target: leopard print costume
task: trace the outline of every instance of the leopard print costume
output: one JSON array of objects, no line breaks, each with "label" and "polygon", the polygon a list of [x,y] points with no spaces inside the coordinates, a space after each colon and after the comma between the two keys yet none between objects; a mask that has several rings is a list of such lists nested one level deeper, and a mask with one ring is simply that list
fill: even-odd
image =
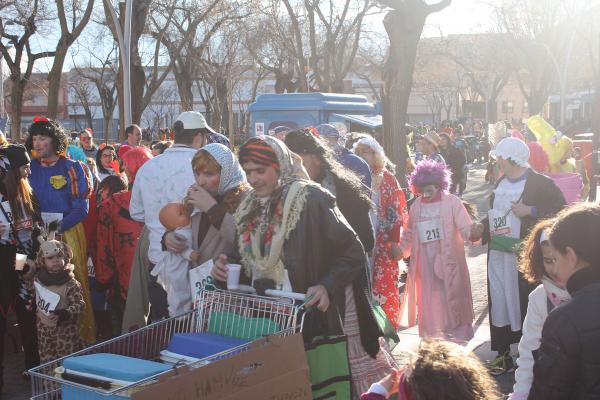
[{"label": "leopard print costume", "polygon": [[57,322],[53,322],[38,309],[37,314],[38,344],[39,348],[40,360],[42,364],[70,354],[84,348],[84,343],[80,336],[78,326],[78,319],[84,308],[83,293],[80,283],[76,279],[72,278],[57,290],[65,292],[65,296],[61,298],[58,308],[64,308],[69,312],[70,317],[67,321]]}]

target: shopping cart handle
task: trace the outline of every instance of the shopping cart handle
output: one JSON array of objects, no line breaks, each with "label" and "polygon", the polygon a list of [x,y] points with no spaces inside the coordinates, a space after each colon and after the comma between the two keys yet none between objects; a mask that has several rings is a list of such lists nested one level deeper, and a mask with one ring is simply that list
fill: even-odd
[{"label": "shopping cart handle", "polygon": [[[301,293],[297,293],[278,290],[272,289],[266,289],[264,292],[265,295],[273,297],[280,297],[287,298],[300,301],[306,301],[306,295]],[[258,294],[257,290],[252,286],[240,284],[237,290],[238,291],[253,294]]]},{"label": "shopping cart handle", "polygon": [[289,292],[282,291],[273,289],[268,289],[264,291],[268,296],[279,297],[283,297],[292,299],[300,301],[304,301],[306,299],[306,295],[301,293]]}]

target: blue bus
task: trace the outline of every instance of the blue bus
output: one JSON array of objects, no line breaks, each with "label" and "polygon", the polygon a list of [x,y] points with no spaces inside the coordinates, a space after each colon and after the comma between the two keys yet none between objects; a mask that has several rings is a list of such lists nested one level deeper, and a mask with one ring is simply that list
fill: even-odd
[{"label": "blue bus", "polygon": [[327,123],[337,125],[344,124],[347,132],[368,132],[378,137],[382,127],[382,116],[378,114],[376,105],[369,102],[365,96],[357,95],[326,93],[289,93],[285,94],[266,94],[258,96],[257,100],[249,106],[250,118],[250,136],[272,133],[277,126],[285,126],[293,130],[308,127],[314,127],[320,124]]}]

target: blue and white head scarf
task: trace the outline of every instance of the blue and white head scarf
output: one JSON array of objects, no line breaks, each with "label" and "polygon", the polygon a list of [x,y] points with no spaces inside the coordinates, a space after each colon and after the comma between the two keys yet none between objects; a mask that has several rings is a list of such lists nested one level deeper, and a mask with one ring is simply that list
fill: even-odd
[{"label": "blue and white head scarf", "polygon": [[225,145],[217,143],[210,143],[200,149],[206,151],[217,161],[221,168],[220,182],[218,192],[219,195],[224,195],[227,191],[240,185],[246,182],[246,175],[233,152]]}]

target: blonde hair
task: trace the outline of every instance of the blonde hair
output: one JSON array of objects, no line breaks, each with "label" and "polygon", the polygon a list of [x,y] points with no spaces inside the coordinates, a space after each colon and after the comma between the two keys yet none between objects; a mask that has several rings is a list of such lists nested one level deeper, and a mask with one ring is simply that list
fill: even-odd
[{"label": "blonde hair", "polygon": [[192,168],[195,174],[204,171],[215,173],[221,173],[221,167],[212,155],[207,151],[200,149],[194,156],[192,160]]}]

